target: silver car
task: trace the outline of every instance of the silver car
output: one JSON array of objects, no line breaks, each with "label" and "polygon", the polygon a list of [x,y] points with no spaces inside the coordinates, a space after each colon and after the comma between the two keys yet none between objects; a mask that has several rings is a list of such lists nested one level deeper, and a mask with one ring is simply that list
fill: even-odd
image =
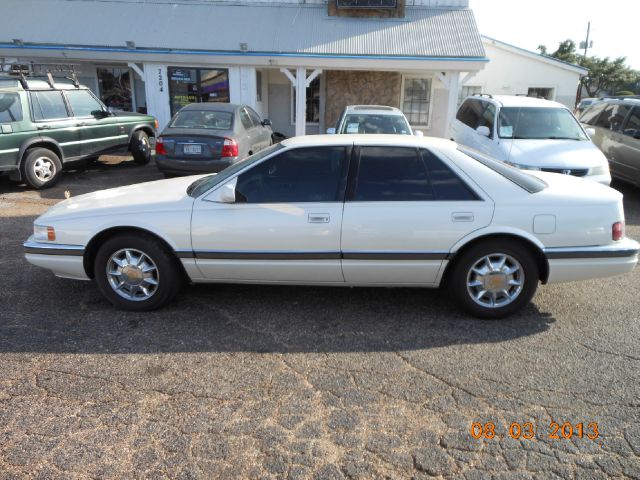
[{"label": "silver car", "polygon": [[272,144],[271,121],[262,119],[250,106],[218,103],[196,103],[185,106],[174,115],[169,124],[156,139],[156,164],[159,170],[168,176],[218,172],[242,159],[267,147]]}]

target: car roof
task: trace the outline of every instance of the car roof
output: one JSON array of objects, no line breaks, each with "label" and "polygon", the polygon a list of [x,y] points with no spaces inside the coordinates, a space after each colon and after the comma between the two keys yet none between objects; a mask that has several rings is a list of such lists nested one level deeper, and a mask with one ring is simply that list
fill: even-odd
[{"label": "car roof", "polygon": [[208,103],[195,103],[189,104],[181,108],[181,110],[213,111],[228,112],[233,113],[239,108],[243,107],[246,105],[231,104],[227,103],[213,102]]},{"label": "car roof", "polygon": [[381,105],[349,105],[345,107],[345,113],[354,113],[376,115],[403,115],[401,111],[397,108],[389,106]]},{"label": "car roof", "polygon": [[566,109],[566,106],[556,102],[540,98],[516,95],[475,95],[468,98],[490,102],[502,107],[518,107],[561,108]]},{"label": "car roof", "polygon": [[426,148],[433,147],[442,150],[456,149],[458,145],[454,142],[446,139],[433,137],[420,137],[408,135],[382,134],[345,134],[343,135],[313,135],[293,137],[282,141],[281,144],[286,147],[340,146],[356,144],[358,145],[383,146],[392,146],[420,148]]}]

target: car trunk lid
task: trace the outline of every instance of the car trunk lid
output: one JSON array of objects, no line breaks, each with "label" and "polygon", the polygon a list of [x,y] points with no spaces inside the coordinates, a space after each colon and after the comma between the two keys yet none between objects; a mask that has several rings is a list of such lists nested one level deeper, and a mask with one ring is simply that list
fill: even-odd
[{"label": "car trunk lid", "polygon": [[187,129],[175,129],[161,135],[162,140],[167,157],[174,158],[198,160],[196,159],[208,160],[221,158],[225,139],[231,137],[230,132],[222,131],[216,131],[215,134],[205,134],[195,133]]}]

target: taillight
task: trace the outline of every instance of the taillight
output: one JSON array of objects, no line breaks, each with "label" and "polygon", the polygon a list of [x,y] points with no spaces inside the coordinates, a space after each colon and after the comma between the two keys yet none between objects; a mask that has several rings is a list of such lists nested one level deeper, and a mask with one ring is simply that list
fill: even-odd
[{"label": "taillight", "polygon": [[158,137],[156,138],[155,147],[156,155],[166,155],[166,150],[164,145],[164,141],[162,137]]},{"label": "taillight", "polygon": [[237,157],[239,153],[238,148],[238,143],[233,139],[225,138],[221,154],[221,157]]},{"label": "taillight", "polygon": [[625,226],[624,222],[617,222],[612,225],[612,240],[617,241],[622,239],[625,235]]}]

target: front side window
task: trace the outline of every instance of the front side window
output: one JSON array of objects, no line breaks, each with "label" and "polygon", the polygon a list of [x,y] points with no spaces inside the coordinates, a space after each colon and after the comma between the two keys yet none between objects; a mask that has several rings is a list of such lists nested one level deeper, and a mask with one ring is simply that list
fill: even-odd
[{"label": "front side window", "polygon": [[403,93],[402,110],[411,125],[428,126],[431,100],[431,88],[432,80],[429,78],[419,78],[403,77]]},{"label": "front side window", "polygon": [[392,134],[411,135],[411,130],[404,117],[397,115],[356,114],[349,114],[345,116],[342,128],[338,133],[345,134],[356,134],[360,133],[373,134]]},{"label": "front side window", "polygon": [[456,119],[471,128],[476,129],[482,117],[484,106],[480,100],[468,99],[462,105],[459,109],[456,115]]},{"label": "front side window", "polygon": [[609,129],[617,131],[621,129],[623,123],[631,108],[631,105],[619,103],[621,104],[612,104],[609,108],[605,109],[603,114],[599,117],[597,126],[603,126],[603,128],[608,128],[603,125],[608,125]]},{"label": "front side window", "polygon": [[39,121],[66,118],[69,116],[61,91],[37,91],[31,93],[32,106],[34,118],[35,121]]},{"label": "front side window", "polygon": [[499,119],[499,138],[527,139],[580,140],[589,140],[571,113],[563,108],[549,107],[504,107],[500,110]]},{"label": "front side window", "polygon": [[262,122],[259,115],[252,109],[248,107],[246,109],[251,119],[254,126],[261,126]]},{"label": "front side window", "polygon": [[15,93],[0,93],[0,123],[20,122],[23,118],[22,109],[19,94]]},{"label": "front side window", "polygon": [[606,129],[611,129],[612,125],[611,122],[612,117],[613,117],[616,105],[612,104],[608,104],[605,108],[596,121],[595,126]]},{"label": "front side window", "polygon": [[174,118],[170,126],[178,128],[214,129],[223,130],[232,130],[233,113],[229,112],[216,111],[194,110],[181,110]]},{"label": "front side window", "polygon": [[345,147],[339,146],[291,149],[275,156],[239,175],[236,187],[236,202],[241,203],[279,203],[324,202],[341,201],[341,193],[343,189],[346,175]]},{"label": "front side window", "polygon": [[580,121],[585,124],[592,125],[590,126],[595,126],[597,120],[599,116],[608,104],[601,102],[597,102],[599,103],[594,103],[586,109],[580,117]]},{"label": "front side window", "polygon": [[354,201],[367,201],[371,202],[386,201],[418,201],[433,200],[434,196],[425,165],[414,148],[372,146],[360,148],[360,159],[354,197]]},{"label": "front side window", "polygon": [[103,106],[86,90],[71,90],[66,92],[66,95],[74,115],[77,117],[86,117],[94,115],[103,110]]}]

